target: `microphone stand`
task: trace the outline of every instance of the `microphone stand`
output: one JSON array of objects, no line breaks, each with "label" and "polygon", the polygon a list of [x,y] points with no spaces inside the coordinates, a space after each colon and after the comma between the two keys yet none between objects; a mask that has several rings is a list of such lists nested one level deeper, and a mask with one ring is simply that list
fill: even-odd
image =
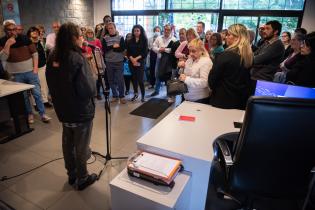
[{"label": "microphone stand", "polygon": [[[104,106],[105,112],[105,119],[106,139],[106,154],[104,155],[101,154],[93,151],[92,154],[98,155],[104,158],[105,160],[103,169],[99,172],[97,180],[98,179],[99,180],[108,162],[113,159],[128,159],[128,157],[112,157],[111,154],[110,144],[111,138],[110,140],[111,134],[111,123],[109,123],[109,119],[111,119],[111,114],[109,98],[109,90],[110,90],[105,84],[100,71],[99,66],[96,59],[95,50],[101,50],[94,47],[94,50],[91,46],[93,56],[96,66],[98,78],[98,82],[101,86],[102,91],[104,96],[105,96]],[[102,73],[105,73],[105,67],[102,62],[104,72]]]}]

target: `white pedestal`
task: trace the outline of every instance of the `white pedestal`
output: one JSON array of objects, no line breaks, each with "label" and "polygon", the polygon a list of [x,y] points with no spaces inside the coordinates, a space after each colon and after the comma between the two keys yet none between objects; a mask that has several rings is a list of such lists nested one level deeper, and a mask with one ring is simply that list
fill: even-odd
[{"label": "white pedestal", "polygon": [[179,173],[175,179],[175,185],[172,189],[168,187],[162,186],[158,186],[144,180],[128,176],[126,168],[122,172],[111,181],[110,186],[112,202],[112,210],[128,210],[132,209],[143,210],[166,210],[175,209],[184,210],[189,208],[190,182],[189,184],[190,175],[187,173]]}]

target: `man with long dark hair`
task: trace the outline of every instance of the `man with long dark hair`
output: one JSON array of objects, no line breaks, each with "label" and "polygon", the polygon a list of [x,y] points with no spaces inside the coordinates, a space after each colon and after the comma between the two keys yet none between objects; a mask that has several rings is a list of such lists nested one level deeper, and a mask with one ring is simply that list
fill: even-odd
[{"label": "man with long dark hair", "polygon": [[94,97],[96,93],[95,82],[89,64],[82,54],[81,49],[82,42],[79,37],[80,35],[78,26],[72,23],[66,23],[61,26],[57,35],[55,48],[49,55],[46,74],[48,86],[51,94],[56,113],[60,122],[63,123],[62,146],[65,164],[69,178],[68,183],[77,189],[82,190],[95,182],[97,178],[96,174],[88,174],[86,162],[90,156],[90,149],[89,147],[93,122],[95,111]]}]

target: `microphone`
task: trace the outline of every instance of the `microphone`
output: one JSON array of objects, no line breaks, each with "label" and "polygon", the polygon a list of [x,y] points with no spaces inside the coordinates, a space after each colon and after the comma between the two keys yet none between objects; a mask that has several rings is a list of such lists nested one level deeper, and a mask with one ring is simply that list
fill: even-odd
[{"label": "microphone", "polygon": [[86,46],[91,48],[92,50],[99,49],[98,47],[85,41],[83,42],[83,46]]}]

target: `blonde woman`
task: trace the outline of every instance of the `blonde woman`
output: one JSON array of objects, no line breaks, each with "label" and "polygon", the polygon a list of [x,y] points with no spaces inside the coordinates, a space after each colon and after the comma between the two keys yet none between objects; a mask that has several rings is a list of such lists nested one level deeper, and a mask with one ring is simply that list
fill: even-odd
[{"label": "blonde woman", "polygon": [[175,57],[180,60],[179,61],[183,60],[187,60],[189,53],[188,44],[194,39],[199,38],[199,36],[195,30],[193,28],[189,28],[186,32],[186,37],[187,41],[185,41],[181,42],[181,43],[175,52]]},{"label": "blonde woman", "polygon": [[184,82],[187,86],[189,92],[184,95],[185,100],[197,102],[207,104],[209,103],[209,95],[210,91],[207,82],[209,73],[212,67],[212,62],[204,46],[204,42],[199,39],[194,39],[188,44],[189,52],[189,56],[186,62],[181,60],[178,65],[179,67],[184,69],[183,73],[180,75],[179,79]]},{"label": "blonde woman", "polygon": [[212,92],[210,99],[210,104],[217,107],[231,109],[245,109],[246,103],[250,93],[250,72],[249,70],[253,62],[253,55],[250,44],[249,35],[245,26],[241,24],[233,24],[228,28],[228,32],[226,38],[226,43],[228,47],[223,53],[218,56],[211,72],[210,71],[208,82]]}]

